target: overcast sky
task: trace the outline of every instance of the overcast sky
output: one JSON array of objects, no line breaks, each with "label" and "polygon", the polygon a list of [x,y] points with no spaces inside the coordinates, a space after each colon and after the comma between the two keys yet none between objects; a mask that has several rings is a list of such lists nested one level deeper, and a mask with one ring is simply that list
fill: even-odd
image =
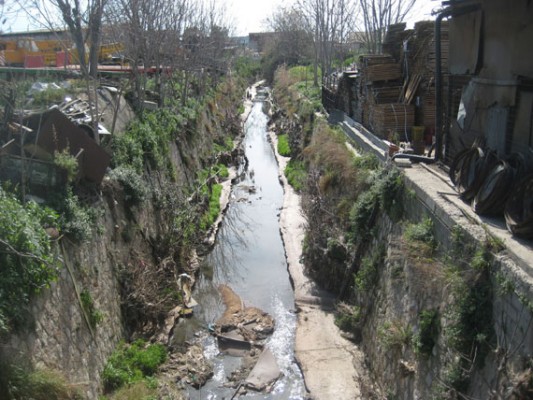
[{"label": "overcast sky", "polygon": [[[251,32],[266,31],[268,27],[264,23],[265,19],[278,7],[291,5],[295,0],[215,0],[222,2],[227,7],[226,11],[231,20],[235,23],[236,28],[234,33],[235,35],[244,36]],[[2,26],[2,30],[6,32],[17,32],[41,28],[31,24],[29,20],[23,15],[8,14],[6,23]],[[433,19],[430,15],[432,9],[440,6],[440,1],[436,0],[417,0],[417,4],[412,16],[409,19],[410,26],[416,21],[427,19]]]}]

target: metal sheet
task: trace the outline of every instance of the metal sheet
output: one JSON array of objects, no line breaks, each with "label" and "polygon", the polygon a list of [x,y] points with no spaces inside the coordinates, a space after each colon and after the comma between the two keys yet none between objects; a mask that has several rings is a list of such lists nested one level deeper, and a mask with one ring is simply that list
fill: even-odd
[{"label": "metal sheet", "polygon": [[59,110],[53,109],[40,114],[31,115],[24,124],[38,132],[36,144],[53,155],[55,151],[61,151],[68,147],[71,155],[75,156],[83,149],[79,159],[81,177],[86,178],[91,181],[97,183],[101,182],[110,163],[111,156],[92,139],[80,128],[74,124],[62,113]]},{"label": "metal sheet", "polygon": [[478,63],[480,50],[480,44],[482,20],[482,11],[468,14],[461,16],[454,17],[449,24],[449,43],[450,41],[448,62],[449,64],[449,70],[451,74],[462,75],[471,74],[475,73],[478,67]]}]

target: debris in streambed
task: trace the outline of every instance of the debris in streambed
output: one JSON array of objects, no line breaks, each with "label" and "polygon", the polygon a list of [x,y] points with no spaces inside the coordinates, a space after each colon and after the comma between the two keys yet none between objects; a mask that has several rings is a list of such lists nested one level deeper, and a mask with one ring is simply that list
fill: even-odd
[{"label": "debris in streambed", "polygon": [[268,348],[264,347],[266,340],[274,332],[275,321],[269,314],[255,307],[245,307],[239,296],[227,285],[220,285],[219,289],[226,308],[225,312],[212,328],[212,333],[216,336],[220,351],[231,356],[242,357],[241,367],[232,372],[228,379],[226,386],[237,388],[238,393],[248,388],[258,391],[269,391],[281,374],[275,358]]}]

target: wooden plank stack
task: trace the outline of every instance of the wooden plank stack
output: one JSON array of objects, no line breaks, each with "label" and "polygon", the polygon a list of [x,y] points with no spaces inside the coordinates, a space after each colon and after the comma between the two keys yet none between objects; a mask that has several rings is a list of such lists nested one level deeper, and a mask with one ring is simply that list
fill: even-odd
[{"label": "wooden plank stack", "polygon": [[366,55],[359,58],[359,70],[364,81],[369,82],[388,81],[401,79],[401,69],[399,64],[389,55]]},{"label": "wooden plank stack", "polygon": [[389,54],[396,60],[400,60],[401,53],[402,49],[402,44],[408,35],[408,31],[405,31],[406,23],[402,23],[392,24],[389,26],[382,45],[382,50],[384,54]]},{"label": "wooden plank stack", "polygon": [[[385,138],[396,136],[403,140],[414,125],[423,125],[433,130],[435,123],[435,98],[434,77],[436,66],[434,21],[422,21],[415,24],[414,30],[405,30],[405,24],[391,25],[384,40],[383,51],[389,54],[360,56],[358,64],[359,75],[352,87],[353,93],[353,117],[380,137]],[[444,21],[441,28],[442,69],[443,75],[447,75],[448,45],[448,23]],[[443,86],[443,94],[448,89]],[[404,41],[408,46],[404,49]]]},{"label": "wooden plank stack", "polygon": [[409,136],[411,129],[415,122],[415,107],[412,105],[406,105],[402,103],[390,103],[386,104],[377,104],[372,107],[371,123],[374,133],[383,138],[390,140],[397,138],[403,141]]},{"label": "wooden plank stack", "polygon": [[[389,55],[366,55],[360,57],[358,65],[360,76],[355,85],[355,96],[357,99],[354,103],[355,107],[354,112],[354,118],[368,128],[373,129],[375,134],[384,138],[387,132],[381,128],[375,129],[373,117],[376,105],[396,103],[402,88],[402,78],[401,67],[393,57]],[[379,123],[375,126],[380,127],[388,125]],[[378,121],[385,121],[386,118],[378,118]]]}]

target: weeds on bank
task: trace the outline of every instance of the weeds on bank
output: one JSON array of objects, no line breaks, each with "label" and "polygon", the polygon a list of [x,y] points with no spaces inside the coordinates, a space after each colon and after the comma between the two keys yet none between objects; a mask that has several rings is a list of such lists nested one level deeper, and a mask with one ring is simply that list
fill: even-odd
[{"label": "weeds on bank", "polygon": [[437,245],[433,231],[433,221],[428,217],[421,222],[408,224],[405,228],[403,238],[408,247],[410,255],[417,258],[427,258],[432,257]]},{"label": "weeds on bank", "polygon": [[151,385],[157,384],[151,378],[156,372],[158,368],[167,358],[167,352],[164,346],[160,344],[155,344],[147,345],[145,341],[138,339],[130,345],[125,343],[121,343],[109,358],[104,368],[102,375],[105,388],[109,392],[134,383],[144,381]]},{"label": "weeds on bank", "polygon": [[288,140],[288,136],[287,134],[277,135],[278,142],[277,143],[277,149],[278,153],[282,156],[288,157],[291,155],[291,151]]},{"label": "weeds on bank", "polygon": [[360,322],[361,318],[361,311],[360,307],[356,306],[349,305],[345,303],[340,303],[337,308],[337,313],[335,317],[335,324],[342,330],[346,332],[353,332],[358,326]]},{"label": "weeds on bank", "polygon": [[377,330],[377,335],[378,339],[383,346],[388,350],[397,349],[401,349],[404,347],[409,346],[412,340],[413,334],[411,326],[404,324],[401,320],[396,320],[391,322],[389,321],[384,322]]},{"label": "weeds on bank", "polygon": [[18,365],[10,364],[3,361],[0,364],[0,398],[8,400],[24,400],[28,399],[37,400],[79,400],[83,399],[80,393],[68,383],[64,377],[59,373],[52,370],[44,369],[35,369],[28,368]]},{"label": "weeds on bank", "polygon": [[307,179],[307,170],[304,162],[292,159],[288,163],[284,172],[288,182],[294,189],[294,190],[298,192],[302,191],[305,186]]}]

